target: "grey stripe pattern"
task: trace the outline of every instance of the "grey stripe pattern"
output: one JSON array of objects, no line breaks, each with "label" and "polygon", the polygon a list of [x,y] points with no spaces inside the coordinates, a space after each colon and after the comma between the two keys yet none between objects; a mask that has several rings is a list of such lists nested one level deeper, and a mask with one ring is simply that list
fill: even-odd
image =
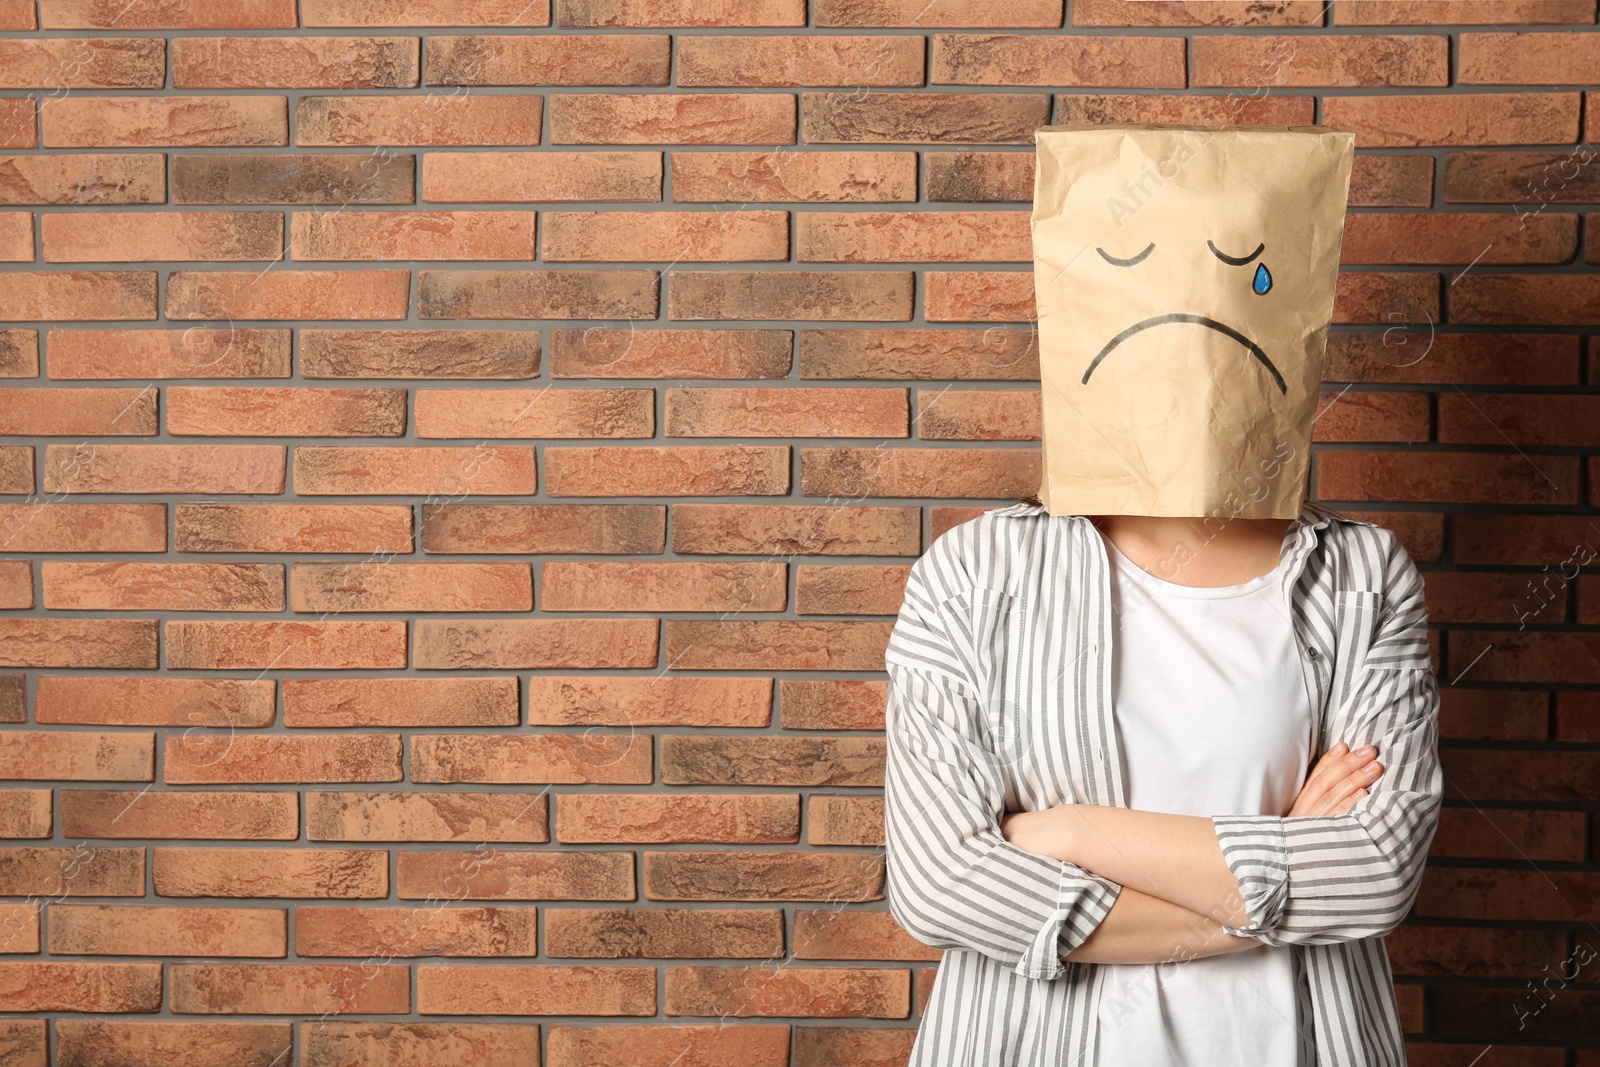
[{"label": "grey stripe pattern", "polygon": [[[1111,699],[1111,606],[1106,548],[1086,517],[1050,515],[1038,505],[1018,504],[985,513],[942,534],[914,565],[884,659],[890,682],[886,714],[886,894],[892,917],[917,940],[945,950],[909,1067],[1094,1067],[1101,968],[1060,959],[1085,940],[1110,909],[1121,886],[1074,865],[1031,853],[1004,840],[997,827],[1003,814],[1067,803],[1126,805]],[[1306,979],[1306,1016],[1317,1065],[1404,1065],[1401,1030],[1383,937],[1403,919],[1415,897],[1443,795],[1437,743],[1438,687],[1432,668],[1422,576],[1392,532],[1308,500],[1284,537],[1282,602],[1305,654],[1301,661],[1317,724],[1313,760],[1335,742],[1377,744],[1384,775],[1348,813],[1331,817],[1213,816],[1224,858],[1239,881],[1251,923],[1232,932],[1293,949]]]}]

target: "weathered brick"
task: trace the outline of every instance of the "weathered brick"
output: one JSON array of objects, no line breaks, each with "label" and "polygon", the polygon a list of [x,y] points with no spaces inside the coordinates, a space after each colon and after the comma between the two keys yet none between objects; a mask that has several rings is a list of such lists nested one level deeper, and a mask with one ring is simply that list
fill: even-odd
[{"label": "weathered brick", "polygon": [[714,620],[666,619],[666,658],[677,669],[839,670],[875,670],[882,659],[891,624],[876,622],[794,620]]},{"label": "weathered brick", "polygon": [[201,155],[172,155],[172,202],[176,204],[409,204],[414,198],[415,156],[402,153],[374,154],[251,154],[221,153]]},{"label": "weathered brick", "polygon": [[6,1004],[9,1010],[20,1012],[128,1013],[160,1011],[162,1002],[162,964],[158,962],[81,962],[40,960],[36,961],[0,961],[0,982],[7,990]]},{"label": "weathered brick", "polygon": [[1033,262],[1033,249],[1028,213],[1020,211],[970,211],[854,212],[801,212],[797,214],[797,258],[801,261],[863,262]]},{"label": "weathered brick", "polygon": [[916,422],[916,434],[920,439],[965,440],[1039,440],[1041,433],[1040,393],[1034,390],[999,390],[923,389],[918,391]]},{"label": "weathered brick", "polygon": [[813,0],[815,25],[826,26],[920,28],[941,27],[1052,28],[1062,26],[1063,0],[1016,0],[1000,5],[974,0]]},{"label": "weathered brick", "polygon": [[396,782],[402,779],[402,738],[397,734],[321,734],[309,735],[242,735],[230,737],[224,751],[196,751],[186,746],[184,736],[167,736],[163,764],[166,783],[180,784],[213,783],[238,784],[356,782]]},{"label": "weathered brick", "polygon": [[163,0],[159,3],[143,3],[125,7],[102,0],[41,0],[41,25],[47,29],[113,29],[124,32],[135,30],[255,29],[293,28],[298,25],[294,0],[250,0],[218,6],[201,0]]},{"label": "weathered brick", "polygon": [[47,730],[11,730],[0,735],[0,776],[9,779],[30,779],[64,781],[154,781],[154,731],[122,732]]},{"label": "weathered brick", "polygon": [[360,329],[307,329],[299,331],[301,375],[308,378],[523,379],[538,376],[540,362],[540,334],[538,330]]},{"label": "weathered brick", "polygon": [[[96,896],[138,897],[144,894],[146,849],[142,847],[95,847],[89,850],[74,846],[9,846],[4,849],[5,864],[0,867],[0,891],[9,896],[55,896],[61,892],[61,874],[70,869],[73,873],[71,888],[77,895]],[[69,1010],[82,1010],[82,1003]]]},{"label": "weathered brick", "polygon": [[1343,0],[1338,19],[1341,25],[1449,25],[1547,23],[1594,23],[1595,7],[1591,0],[1499,0],[1492,8],[1486,8],[1474,0],[1431,0],[1425,7],[1402,0]]},{"label": "weathered brick", "polygon": [[1565,275],[1474,272],[1465,272],[1451,284],[1451,318],[1458,323],[1516,325],[1580,325],[1593,321],[1600,312],[1600,275],[1586,274]]},{"label": "weathered brick", "polygon": [[668,26],[696,27],[701,26],[799,27],[806,24],[805,0],[715,0],[711,4],[694,0],[557,0],[559,24],[563,26],[626,28]]},{"label": "weathered brick", "polygon": [[1507,213],[1416,213],[1385,212],[1381,213],[1353,213],[1347,216],[1340,259],[1341,263],[1370,264],[1415,263],[1486,263],[1562,263],[1570,261],[1577,249],[1577,215],[1546,213],[1519,219]]},{"label": "weathered brick", "polygon": [[558,797],[556,816],[560,843],[622,843],[721,842],[744,844],[796,842],[799,836],[799,797],[795,794],[701,794],[670,796],[622,793],[563,794]]},{"label": "weathered brick", "polygon": [[971,151],[939,152],[929,151],[924,153],[927,170],[927,200],[934,201],[974,202],[1032,202],[1036,160],[1033,153],[998,151]]},{"label": "weathered brick", "polygon": [[417,1010],[423,1014],[540,1016],[551,1015],[647,1016],[657,1014],[655,966],[513,965],[442,966],[422,964],[417,967]]},{"label": "weathered brick", "polygon": [[994,143],[1033,144],[1034,130],[1048,122],[1050,97],[1038,94],[974,93],[816,92],[801,93],[803,140],[814,143]]},{"label": "weathered brick", "polygon": [[431,498],[464,495],[528,495],[537,491],[533,447],[479,445],[472,447],[297,447],[294,462],[294,488],[297,493],[315,495],[417,495]]},{"label": "weathered brick", "polygon": [[23,436],[148,436],[157,433],[156,392],[150,388],[43,387],[25,388],[0,388],[0,434]]},{"label": "weathered brick", "polygon": [[1368,155],[1354,157],[1348,200],[1350,207],[1383,206],[1428,207],[1432,200],[1434,161],[1430,155]]},{"label": "weathered brick", "polygon": [[291,898],[385,898],[388,894],[387,851],[380,849],[238,848],[159,846],[153,848],[152,872],[157,895],[174,897]]},{"label": "weathered brick", "polygon": [[1439,395],[1437,440],[1442,443],[1500,445],[1509,439],[1520,445],[1588,448],[1600,443],[1600,396],[1507,394],[1475,392],[1469,396],[1461,393]]},{"label": "weathered brick", "polygon": [[282,564],[249,563],[65,562],[45,561],[41,566],[45,608],[61,610],[139,610],[276,612],[284,610],[284,577]]},{"label": "weathered brick", "polygon": [[[160,89],[165,77],[166,41],[160,37],[82,38],[36,38],[8,38],[0,41],[0,89],[40,89],[57,91],[79,89]],[[62,95],[50,98],[48,112],[76,96]],[[97,102],[109,102],[109,98],[100,97]]]},{"label": "weathered brick", "polygon": [[[0,149],[35,148],[38,144],[38,131],[37,108],[34,98],[29,97],[0,98]],[[41,162],[46,162],[46,157],[32,157]]]},{"label": "weathered brick", "polygon": [[297,101],[295,124],[295,143],[302,146],[395,145],[517,145],[538,144],[541,136],[543,104],[541,96],[506,94],[474,96],[432,93],[422,96],[306,96]]},{"label": "weathered brick", "polygon": [[176,963],[170,967],[171,1005],[175,1013],[236,1013],[322,1015],[345,1012],[360,1014],[404,1014],[411,1011],[408,967],[401,965],[369,963],[358,972],[344,964],[242,964]]},{"label": "weathered brick", "polygon": [[163,956],[280,957],[287,953],[287,913],[285,909],[54,903],[50,910],[49,952],[61,955],[140,955]]},{"label": "weathered brick", "polygon": [[135,147],[159,145],[194,146],[251,146],[288,145],[288,120],[286,102],[281,96],[177,97],[134,97],[98,98],[67,96],[53,102],[41,111],[43,144],[47,147]]},{"label": "weathered brick", "polygon": [[[408,908],[404,907],[364,908],[360,906],[303,906],[295,908],[295,951],[300,957],[333,956],[535,956],[536,909],[532,907],[475,907],[456,904],[449,907]],[[329,1067],[336,1062],[347,1062],[347,1056],[331,1056],[332,1051],[342,1045],[348,1050],[356,1045],[338,1041],[339,1030],[359,1031],[365,1024],[330,1024],[324,1028],[312,1025],[301,1037],[307,1062]],[[463,1030],[462,1038],[484,1028],[464,1027],[454,1024],[408,1024],[406,1038],[424,1038],[430,1030]],[[485,1048],[483,1059],[475,1052],[474,1062],[506,1067],[535,1062],[533,1058],[516,1061],[497,1059]],[[312,1041],[312,1030],[320,1032],[329,1031],[319,1041]],[[531,1044],[531,1057],[537,1057],[537,1034]],[[430,795],[443,798],[452,794],[439,792]],[[380,1043],[384,1035],[372,1035]]]},{"label": "weathered brick", "polygon": [[[884,805],[881,797],[861,796],[827,796],[813,795],[807,809],[808,835],[805,843],[816,846],[858,846],[881,847],[885,845],[884,822]],[[859,949],[859,955],[851,958],[905,958],[905,952],[938,952],[911,940],[901,929],[897,936],[908,940],[913,947],[902,948],[897,945],[876,945]],[[800,933],[796,934],[796,952],[822,953],[834,950],[831,940],[821,935],[803,940]],[[852,912],[847,914],[866,918],[883,913]],[[815,932],[808,928],[805,934],[810,935]]]},{"label": "weathered brick", "polygon": [[1171,4],[1153,5],[1137,0],[1074,0],[1070,14],[1071,24],[1077,26],[1136,27],[1150,26],[1173,27],[1206,26],[1322,26],[1326,17],[1326,6],[1317,0],[1289,0],[1266,7],[1243,0],[1204,0],[1198,3],[1182,2]]},{"label": "weathered brick", "polygon": [[28,560],[0,560],[0,609],[9,610],[25,610],[34,607],[34,596],[32,580],[32,562]]},{"label": "weathered brick", "polygon": [[[782,954],[783,916],[779,909],[648,908],[632,909],[562,908],[546,910],[546,944],[549,957],[562,958],[776,957]],[[604,1061],[613,1057],[557,1059],[557,1038],[551,1033],[551,1063],[575,1064]],[[785,1026],[780,1058],[769,1061],[777,1067],[788,1067],[788,1034]],[[653,1027],[655,1041],[687,1028]],[[745,1033],[769,1028],[742,1026],[720,1028]],[[769,1060],[740,1060],[767,1067]],[[695,1049],[714,1048],[715,1044],[695,1044]],[[772,1041],[762,1042],[769,1050],[774,1048]],[[570,793],[562,801],[578,798]],[[708,1043],[715,1036],[707,1032]]]},{"label": "weathered brick", "polygon": [[789,256],[788,213],[783,211],[693,211],[645,212],[598,211],[592,212],[546,211],[543,218],[542,251],[546,261],[603,260],[639,261],[668,260],[675,262],[784,260]]},{"label": "weathered brick", "polygon": [[797,570],[795,610],[797,614],[856,615],[895,615],[899,612],[910,565],[801,565]]},{"label": "weathered brick", "polygon": [[673,152],[671,163],[672,198],[676,202],[837,202],[911,201],[916,199],[916,153],[892,151],[809,151],[802,149],[785,149],[769,152]]},{"label": "weathered brick", "polygon": [[47,493],[178,493],[267,494],[281,493],[284,488],[286,448],[278,445],[116,445],[97,443],[73,445],[51,445],[46,448],[44,488]]},{"label": "weathered brick", "polygon": [[184,329],[55,329],[47,331],[51,379],[125,379],[142,380],[182,378],[287,378],[290,374],[290,329],[196,326]]},{"label": "weathered brick", "polygon": [[[732,1062],[751,1067],[786,1067],[789,1061],[790,1027],[786,1025],[763,1025],[742,1021],[735,1027],[723,1023],[700,1025],[649,1025],[633,1026],[613,1024],[597,1027],[554,1024],[550,1026],[548,1067],[578,1067],[585,1064],[627,1060],[646,1044],[654,1054],[681,1062],[700,1057],[710,1062]],[[781,952],[738,954],[768,957],[779,957]],[[838,1062],[871,1062],[847,1056],[838,1058]],[[905,1042],[903,1058],[909,1056],[910,1044]],[[743,909],[736,914],[744,917],[753,913]],[[697,951],[681,955],[705,955]],[[799,1062],[826,1062],[806,1059]],[[893,1061],[892,1051],[885,1059]],[[811,1031],[796,1030],[797,1035]]]},{"label": "weathered brick", "polygon": [[410,279],[409,270],[363,270],[173,271],[169,277],[165,315],[170,319],[402,319],[406,317]]},{"label": "weathered brick", "polygon": [[840,505],[761,505],[684,503],[673,505],[673,550],[678,553],[805,555],[917,555],[920,551],[920,510],[915,507]]},{"label": "weathered brick", "polygon": [[1055,122],[1060,123],[1083,122],[1103,123],[1132,122],[1209,125],[1228,124],[1308,124],[1313,121],[1315,98],[1308,95],[1288,95],[1256,92],[1214,95],[1183,95],[1158,93],[1116,94],[1076,93],[1056,96]]},{"label": "weathered brick", "polygon": [[166,624],[167,666],[176,669],[365,669],[402,668],[407,666],[405,621],[279,621],[253,620],[205,621],[172,620]]},{"label": "weathered brick", "polygon": [[331,437],[349,436],[370,437],[401,436],[406,430],[406,390],[381,388],[229,387],[171,386],[167,391],[167,432],[176,435]]},{"label": "weathered brick", "polygon": [[[141,1021],[62,1019],[55,1022],[60,1067],[89,1067],[110,1061],[120,1061],[131,1067],[153,1067],[158,1064],[182,1062],[190,1067],[269,1067],[284,1060],[293,1046],[290,1022],[208,1022],[202,1025],[189,1021]],[[210,11],[215,5],[196,3],[196,7]]]},{"label": "weathered brick", "polygon": [[31,378],[37,377],[39,372],[39,331],[32,329],[10,328],[0,328],[0,377]]},{"label": "weathered brick", "polygon": [[48,320],[50,321],[156,319],[156,274],[152,271],[11,271],[6,273],[6,285],[0,288],[0,320],[11,321]]},{"label": "weathered brick", "polygon": [[59,501],[38,501],[11,505],[0,505],[0,545],[10,552],[162,552],[166,550],[166,509],[164,504],[82,504]]},{"label": "weathered brick", "polygon": [[[299,795],[294,792],[171,790],[167,789],[121,790],[73,789],[61,791],[62,833],[72,836],[129,839],[293,840],[299,836]],[[189,728],[181,750],[191,762],[202,762],[221,753],[229,743],[232,726],[224,719],[206,724],[220,729],[210,735],[197,730],[198,723],[177,719],[169,723]]]},{"label": "weathered brick", "polygon": [[[585,784],[646,784],[652,780],[652,761],[649,746],[624,733],[598,734],[592,732],[583,736],[567,734],[457,735],[414,735],[411,740],[412,780],[421,783],[458,783],[525,784],[548,783]],[[428,859],[417,857],[418,875],[426,875]],[[536,853],[528,857],[530,862],[541,861]],[[499,895],[491,889],[487,896]]]},{"label": "weathered brick", "polygon": [[461,319],[480,318],[655,318],[658,310],[660,275],[654,270],[529,270],[422,270],[418,272],[419,308],[423,318]]},{"label": "weathered brick", "polygon": [[418,389],[416,396],[416,436],[423,438],[650,438],[654,432],[653,389],[564,389],[547,387],[535,390]]},{"label": "weathered brick", "polygon": [[[929,84],[1073,86],[1163,88],[1184,88],[1186,73],[1184,38],[1174,36],[973,34],[939,33],[932,36],[929,70]],[[1196,38],[1197,53],[1201,42],[1220,38]]]},{"label": "weathered brick", "polygon": [[938,379],[1037,380],[1039,376],[1037,340],[1031,328],[995,327],[988,329],[874,329],[852,330],[806,329],[800,331],[800,377],[810,379]]},{"label": "weathered brick", "polygon": [[291,572],[289,588],[290,609],[297,612],[316,612],[324,615],[346,612],[492,612],[531,611],[533,606],[532,579],[528,562],[480,563],[404,563],[386,559],[355,563],[295,563]]},{"label": "weathered brick", "polygon": [[[27,212],[2,212],[0,216],[0,262],[32,262],[34,258],[34,232],[32,214]],[[57,216],[45,215],[46,221]]]},{"label": "weathered brick", "polygon": [[786,566],[781,562],[669,562],[549,561],[543,565],[540,607],[543,611],[718,612],[782,611],[786,604]]},{"label": "weathered brick", "polygon": [[837,319],[908,321],[912,316],[913,275],[909,272],[875,271],[810,271],[672,270],[668,290],[669,317],[675,319]]},{"label": "weathered brick", "polygon": [[1525,456],[1515,452],[1378,452],[1363,450],[1320,451],[1315,460],[1320,497],[1330,500],[1416,501],[1511,504],[1577,504],[1577,457],[1540,455],[1536,467],[1530,466]]},{"label": "weathered brick", "polygon": [[[268,680],[195,678],[162,676],[105,677],[45,674],[37,680],[36,720],[41,723],[75,723],[126,726],[165,726],[251,728],[270,726],[274,717],[275,682]],[[224,566],[252,566],[245,563]]]},{"label": "weathered brick", "polygon": [[1410,94],[1403,96],[1328,96],[1324,102],[1323,124],[1355,134],[1364,147],[1448,145],[1470,146],[1495,145],[1564,144],[1575,142],[1578,135],[1580,93],[1525,92],[1498,94]]},{"label": "weathered brick", "polygon": [[1195,36],[1191,85],[1220,86],[1320,87],[1449,86],[1449,38],[1443,35],[1330,34],[1285,36],[1228,34]]},{"label": "weathered brick", "polygon": [[[877,786],[882,784],[883,743],[880,739],[855,737],[831,738],[788,736],[762,736],[728,737],[675,735],[661,738],[661,773],[663,783],[675,785],[850,786]],[[840,629],[860,623],[800,623],[821,633],[829,625]]]},{"label": "weathered brick", "polygon": [[296,678],[284,680],[284,725],[288,727],[425,726],[516,726],[519,718],[517,678],[463,677],[459,678]]},{"label": "weathered brick", "polygon": [[542,201],[659,201],[662,197],[662,153],[658,151],[541,151],[483,153],[467,152],[433,153],[424,158],[422,185],[422,202],[474,201],[520,203]]},{"label": "weathered brick", "polygon": [[697,35],[679,37],[677,83],[682,86],[779,87],[795,86],[914,87],[923,85],[923,39],[906,35],[882,36],[807,35],[803,36]]},{"label": "weathered brick", "polygon": [[742,900],[759,901],[792,900],[864,901],[882,899],[883,867],[882,857],[840,852],[762,850],[749,852],[676,850],[645,852],[643,873],[646,897],[653,900]]},{"label": "weathered brick", "polygon": [[155,669],[157,665],[156,620],[84,619],[29,617],[0,617],[0,667],[123,668]]},{"label": "weathered brick", "polygon": [[421,619],[415,623],[416,641],[415,666],[421,669],[474,669],[635,668],[656,666],[658,619],[542,619],[470,620]]},{"label": "weathered brick", "polygon": [[1035,289],[1032,271],[926,271],[925,275],[925,318],[931,322],[953,321],[962,322],[1030,323],[1036,320]]},{"label": "weathered brick", "polygon": [[524,844],[550,840],[546,796],[521,797],[515,793],[415,792],[314,792],[306,792],[306,839],[312,841],[508,841]]},{"label": "weathered brick", "polygon": [[412,514],[409,505],[179,503],[174,510],[175,548],[182,552],[340,553],[409,553],[412,548]]},{"label": "weathered brick", "polygon": [[665,546],[666,505],[545,504],[521,505],[477,504],[449,504],[423,507],[422,545],[425,552],[550,554],[555,553],[590,553],[659,554]]},{"label": "weathered brick", "polygon": [[[1498,32],[1464,32],[1460,34],[1457,82],[1461,84],[1522,84],[1532,81],[1542,86],[1571,85],[1594,85],[1596,68],[1600,65],[1600,32]],[[1537,78],[1530,78],[1530,72],[1537,72]]]},{"label": "weathered brick", "polygon": [[[34,467],[34,447],[29,445],[0,445],[0,492],[7,494],[30,494],[35,490]],[[46,503],[37,502],[0,509],[0,519],[3,523],[6,547],[11,547],[20,528],[44,511]]]},{"label": "weathered brick", "polygon": [[697,726],[763,727],[771,724],[771,680],[757,677],[671,676],[637,677],[588,675],[555,676],[546,674],[529,678],[528,725],[579,725],[629,727],[661,726]]},{"label": "weathered brick", "polygon": [[801,492],[809,496],[830,495],[854,498],[869,496],[1015,498],[1030,494],[1039,488],[1040,458],[1037,452],[1012,449],[801,447]]},{"label": "weathered brick", "polygon": [[666,86],[671,62],[671,39],[666,35],[627,34],[589,35],[566,34],[497,36],[467,35],[432,36],[426,40],[427,85],[452,86]]},{"label": "weathered brick", "polygon": [[504,26],[537,27],[550,25],[549,0],[478,0],[468,5],[451,0],[301,0],[303,25],[310,27],[462,26]]},{"label": "weathered brick", "polygon": [[788,445],[678,446],[551,447],[545,450],[546,492],[551,496],[590,496],[781,495],[789,491]]},{"label": "weathered brick", "polygon": [[549,97],[551,144],[793,144],[796,139],[796,106],[793,94],[674,93],[670,94],[590,94],[557,94]]},{"label": "weathered brick", "polygon": [[299,34],[292,36],[218,36],[178,37],[172,41],[171,61],[174,88],[338,88],[371,89],[416,87],[419,83],[419,43],[417,37]]},{"label": "weathered brick", "polygon": [[324,212],[295,212],[292,223],[291,254],[296,261],[330,260],[530,260],[535,256],[535,211],[498,211],[362,212],[328,211]]},{"label": "weathered brick", "polygon": [[793,331],[753,329],[638,329],[631,324],[626,328],[551,329],[551,373],[552,377],[611,378],[669,378],[769,379],[786,377],[792,364]]},{"label": "weathered brick", "polygon": [[1587,203],[1600,196],[1600,178],[1589,164],[1594,162],[1594,151],[1579,148],[1553,151],[1519,152],[1450,152],[1446,154],[1443,198],[1445,202],[1509,204],[1518,218],[1535,218],[1551,203]]},{"label": "weathered brick", "polygon": [[907,390],[888,388],[813,388],[789,386],[780,388],[670,387],[666,389],[666,435],[673,437],[852,437],[881,438],[906,437],[908,422]]}]

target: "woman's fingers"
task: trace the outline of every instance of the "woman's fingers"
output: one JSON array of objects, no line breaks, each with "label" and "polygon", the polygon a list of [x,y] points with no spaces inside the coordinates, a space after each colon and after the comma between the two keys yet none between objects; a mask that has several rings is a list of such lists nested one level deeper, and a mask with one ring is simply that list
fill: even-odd
[{"label": "woman's fingers", "polygon": [[1366,788],[1382,776],[1382,764],[1374,758],[1376,748],[1369,744],[1350,752],[1343,741],[1334,746],[1318,760],[1290,811],[1290,815],[1312,815],[1341,814],[1366,794]]}]

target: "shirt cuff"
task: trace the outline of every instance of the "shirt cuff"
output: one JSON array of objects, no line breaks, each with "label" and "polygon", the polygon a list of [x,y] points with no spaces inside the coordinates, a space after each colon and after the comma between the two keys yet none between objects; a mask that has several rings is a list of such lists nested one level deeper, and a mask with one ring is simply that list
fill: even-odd
[{"label": "shirt cuff", "polygon": [[1237,880],[1248,923],[1237,927],[1221,924],[1224,931],[1233,936],[1268,936],[1279,925],[1288,900],[1289,880],[1289,859],[1282,817],[1267,815],[1218,815],[1210,818],[1225,861]]},{"label": "shirt cuff", "polygon": [[1038,933],[1033,942],[1018,962],[1016,972],[1023,977],[1045,980],[1059,978],[1066,970],[1064,957],[1083,943],[1108,914],[1121,888],[1120,884],[1090,873],[1073,864],[1062,862],[1058,895],[1059,907]]}]

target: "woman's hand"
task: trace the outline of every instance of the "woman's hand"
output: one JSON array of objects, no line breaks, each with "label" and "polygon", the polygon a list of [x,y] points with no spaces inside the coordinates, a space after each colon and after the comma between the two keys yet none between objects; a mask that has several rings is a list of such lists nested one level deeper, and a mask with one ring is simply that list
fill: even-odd
[{"label": "woman's hand", "polygon": [[1287,815],[1291,816],[1343,814],[1367,793],[1366,787],[1377,781],[1384,768],[1377,760],[1375,746],[1367,745],[1349,753],[1347,744],[1341,741],[1330,749],[1315,765]]}]

